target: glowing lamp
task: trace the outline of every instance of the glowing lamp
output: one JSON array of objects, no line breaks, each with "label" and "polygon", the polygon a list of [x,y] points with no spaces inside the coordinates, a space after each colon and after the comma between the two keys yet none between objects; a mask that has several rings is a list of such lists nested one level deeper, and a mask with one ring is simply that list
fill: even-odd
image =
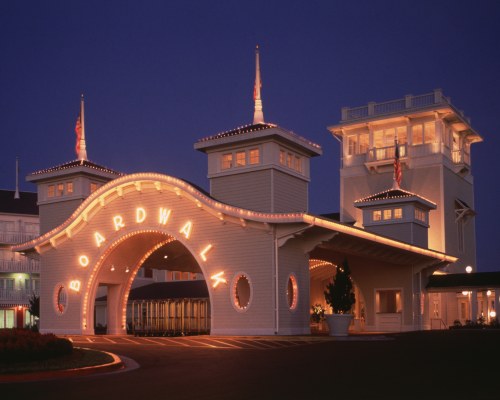
[{"label": "glowing lamp", "polygon": [[490,311],[489,316],[492,318],[496,318],[496,312],[494,311]]},{"label": "glowing lamp", "polygon": [[492,293],[491,290],[489,290],[486,292],[487,296],[491,296]]},{"label": "glowing lamp", "polygon": [[467,266],[465,269],[465,270],[467,273],[471,273],[473,269],[472,268],[471,266]]},{"label": "glowing lamp", "polygon": [[470,293],[467,291],[462,291],[462,295],[466,296],[467,295]]}]

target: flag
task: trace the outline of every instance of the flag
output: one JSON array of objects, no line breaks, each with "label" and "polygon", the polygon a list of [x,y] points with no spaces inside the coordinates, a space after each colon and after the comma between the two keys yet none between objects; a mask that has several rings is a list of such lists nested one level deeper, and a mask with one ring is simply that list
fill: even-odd
[{"label": "flag", "polygon": [[394,181],[398,183],[397,184],[399,187],[401,185],[402,173],[401,166],[400,162],[399,147],[397,139],[395,141],[395,147],[394,168]]},{"label": "flag", "polygon": [[80,149],[80,144],[82,133],[81,115],[79,115],[77,119],[75,128],[76,138],[76,142],[75,149],[77,157],[79,157]]}]

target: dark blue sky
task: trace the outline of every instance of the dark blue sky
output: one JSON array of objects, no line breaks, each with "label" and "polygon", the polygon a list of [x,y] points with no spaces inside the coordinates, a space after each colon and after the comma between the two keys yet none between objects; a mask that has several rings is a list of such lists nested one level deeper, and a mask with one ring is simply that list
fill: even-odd
[{"label": "dark blue sky", "polygon": [[[500,2],[494,0],[404,1],[161,1],[45,1],[1,0],[0,5],[0,189],[15,188],[15,157],[20,156],[21,175],[74,160],[74,128],[79,109],[80,92],[85,94],[87,147],[90,160],[123,172],[156,171],[186,179],[207,189],[205,154],[193,151],[193,143],[200,138],[253,122],[254,46],[260,44],[264,117],[323,146],[324,156],[313,160],[309,210],[315,214],[339,210],[339,145],[325,128],[340,121],[340,108],[400,98],[407,94],[424,94],[440,87],[458,108],[462,109],[485,140],[472,148],[472,165],[476,188],[478,270],[500,270],[496,229],[500,221],[497,204],[500,142],[497,125],[500,114]],[[34,186],[22,181],[21,190],[34,190]]]}]

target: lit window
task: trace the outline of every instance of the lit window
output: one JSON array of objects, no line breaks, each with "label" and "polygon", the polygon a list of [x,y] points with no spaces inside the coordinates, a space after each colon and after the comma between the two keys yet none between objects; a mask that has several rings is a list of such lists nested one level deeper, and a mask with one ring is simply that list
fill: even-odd
[{"label": "lit window", "polygon": [[401,302],[401,290],[377,290],[376,295],[376,313],[399,313],[402,311]]},{"label": "lit window", "polygon": [[286,152],[284,150],[280,150],[280,164],[282,165],[286,165]]},{"label": "lit window", "polygon": [[419,145],[423,144],[423,129],[422,125],[416,125],[412,127],[412,144],[415,145]]},{"label": "lit window", "polygon": [[293,155],[290,153],[288,153],[287,156],[287,165],[289,168],[293,168]]},{"label": "lit window", "polygon": [[398,208],[394,209],[394,219],[402,219],[403,217],[402,213],[402,209],[401,208]]},{"label": "lit window", "polygon": [[288,305],[290,310],[293,310],[297,308],[298,298],[298,286],[296,277],[294,275],[290,275],[288,280],[287,287],[287,291],[286,293]]},{"label": "lit window", "polygon": [[90,193],[91,193],[95,192],[98,188],[98,187],[97,183],[93,182],[91,182],[90,185]]},{"label": "lit window", "polygon": [[260,154],[259,149],[251,149],[249,152],[249,163],[253,165],[255,164],[259,164],[260,162]]},{"label": "lit window", "polygon": [[298,172],[301,172],[302,170],[302,165],[301,158],[298,156],[296,156],[295,159],[294,169]]},{"label": "lit window", "polygon": [[380,221],[382,218],[382,214],[380,210],[374,210],[372,214],[372,217],[373,221]]},{"label": "lit window", "polygon": [[64,185],[63,183],[59,183],[58,185],[57,183],[57,196],[63,196],[64,192]]},{"label": "lit window", "polygon": [[53,185],[49,185],[48,188],[47,194],[49,198],[50,198],[55,196],[55,186]]},{"label": "lit window", "polygon": [[248,307],[250,303],[251,299],[251,288],[250,283],[248,278],[245,274],[241,274],[234,279],[233,288],[233,303],[236,308],[240,311],[245,311]]},{"label": "lit window", "polygon": [[222,169],[227,169],[232,168],[232,154],[230,153],[226,154],[225,153],[222,157]]},{"label": "lit window", "polygon": [[426,222],[426,218],[425,213],[424,211],[418,208],[415,208],[415,219],[420,220],[418,221]]},{"label": "lit window", "polygon": [[359,154],[366,154],[369,148],[369,134],[360,134],[359,137]]},{"label": "lit window", "polygon": [[74,182],[67,182],[66,185],[66,193],[68,194],[72,194],[74,190],[73,183]]},{"label": "lit window", "polygon": [[355,155],[357,152],[356,153],[357,136],[355,135],[352,135],[348,136],[348,150],[347,154],[350,155]]},{"label": "lit window", "polygon": [[407,128],[403,126],[404,127],[397,127],[396,130],[398,143],[401,145],[407,143]]},{"label": "lit window", "polygon": [[246,164],[246,155],[245,151],[241,151],[243,152],[237,152],[236,155],[236,165],[237,167],[241,166],[245,166]]},{"label": "lit window", "polygon": [[424,125],[424,143],[430,143],[434,142],[436,137],[435,128],[435,122],[429,122]]},{"label": "lit window", "polygon": [[392,218],[392,210],[390,209],[385,209],[383,212],[383,218],[384,220],[388,220]]}]

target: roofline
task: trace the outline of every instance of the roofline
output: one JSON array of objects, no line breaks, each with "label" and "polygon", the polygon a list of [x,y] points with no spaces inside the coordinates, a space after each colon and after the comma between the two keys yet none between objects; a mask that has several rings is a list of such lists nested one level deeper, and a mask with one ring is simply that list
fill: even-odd
[{"label": "roofline", "polygon": [[204,194],[190,184],[180,179],[170,176],[157,173],[135,173],[118,178],[104,185],[88,197],[63,224],[37,238],[27,242],[13,246],[13,251],[35,251],[40,253],[42,247],[55,245],[73,236],[102,208],[117,198],[125,187],[133,186],[140,191],[145,184],[159,191],[169,190],[190,200],[198,206],[220,219],[227,219],[239,223],[246,220],[266,224],[304,223],[311,226],[316,226],[365,239],[388,246],[430,257],[446,263],[456,262],[458,258],[442,253],[402,242],[342,223],[300,212],[282,213],[267,213],[248,210],[222,203]]}]

